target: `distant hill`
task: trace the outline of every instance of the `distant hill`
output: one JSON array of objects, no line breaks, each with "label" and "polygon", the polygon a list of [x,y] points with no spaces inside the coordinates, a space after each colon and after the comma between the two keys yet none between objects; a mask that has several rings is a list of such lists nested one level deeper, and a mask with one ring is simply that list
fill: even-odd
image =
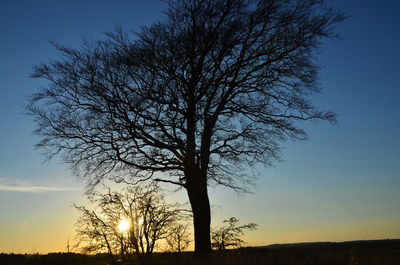
[{"label": "distant hill", "polygon": [[396,245],[400,245],[400,239],[380,239],[378,240],[357,240],[353,241],[335,242],[308,242],[292,243],[278,244],[274,244],[263,246],[247,247],[245,248],[266,249],[272,249],[292,247],[310,247],[327,246],[331,246],[333,247],[338,246],[342,246],[346,247],[351,246],[357,246],[361,247],[364,246],[369,246],[373,247],[380,246]]}]

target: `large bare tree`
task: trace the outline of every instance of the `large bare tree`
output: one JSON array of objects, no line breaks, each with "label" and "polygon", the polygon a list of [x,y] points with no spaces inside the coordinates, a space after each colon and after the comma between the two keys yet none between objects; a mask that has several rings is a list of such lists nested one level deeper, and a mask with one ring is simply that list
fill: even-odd
[{"label": "large bare tree", "polygon": [[313,120],[335,121],[334,113],[316,110],[311,101],[312,95],[320,90],[318,79],[319,68],[316,57],[323,38],[335,38],[335,25],[344,19],[344,15],[326,7],[322,1],[314,0],[171,0],[164,20],[133,34],[125,34],[121,29],[108,33],[106,39],[93,43],[85,43],[82,48],[74,49],[55,44],[62,57],[34,68],[33,77],[47,79],[47,85],[32,95],[28,109],[35,118],[38,133],[43,138],[37,145],[46,149],[50,157],[62,153],[64,160],[73,165],[77,173],[88,180],[89,188],[107,178],[118,180],[129,178],[134,182],[148,179],[175,184],[186,189],[193,212],[195,245],[195,253],[207,253],[211,251],[210,234],[210,207],[207,186],[214,183],[230,187],[238,191],[245,190],[253,178],[242,170],[258,163],[269,165],[279,156],[280,143],[287,139],[304,139],[307,134],[299,127],[300,121]]}]

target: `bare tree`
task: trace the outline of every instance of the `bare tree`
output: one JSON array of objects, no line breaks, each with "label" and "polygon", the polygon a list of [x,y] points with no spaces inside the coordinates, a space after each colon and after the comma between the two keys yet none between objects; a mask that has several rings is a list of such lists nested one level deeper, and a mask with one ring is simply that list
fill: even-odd
[{"label": "bare tree", "polygon": [[177,223],[176,225],[171,227],[168,234],[165,239],[168,247],[168,251],[181,253],[179,252],[181,252],[188,248],[191,241],[190,237],[190,233],[188,233],[188,224]]},{"label": "bare tree", "polygon": [[[154,249],[156,245],[160,240],[165,239],[180,218],[182,210],[176,205],[170,205],[166,203],[162,194],[153,186],[148,187],[139,186],[126,188],[124,192],[113,192],[101,193],[93,191],[90,196],[90,200],[95,209],[92,210],[83,206],[74,206],[82,213],[77,223],[78,227],[77,232],[77,236],[79,240],[79,244],[84,245],[82,249],[87,252],[98,252],[107,251],[113,260],[113,256],[120,256],[122,260],[127,260],[135,254],[141,262],[146,264],[151,260]],[[119,228],[118,223],[125,220],[127,226],[123,229]]]},{"label": "bare tree", "polygon": [[245,242],[241,238],[244,234],[244,230],[253,230],[257,229],[258,225],[254,223],[250,223],[245,225],[238,225],[239,220],[232,216],[230,219],[222,221],[227,225],[213,229],[211,233],[212,245],[215,248],[223,252],[226,248],[231,247],[236,248],[242,246]]},{"label": "bare tree", "polygon": [[119,29],[107,34],[107,39],[93,43],[85,43],[81,50],[55,45],[63,57],[35,67],[32,77],[47,79],[48,84],[31,96],[28,109],[35,119],[38,133],[43,139],[36,145],[45,149],[49,158],[61,153],[65,161],[73,165],[76,173],[86,179],[90,189],[107,177],[118,181],[128,178],[134,183],[147,179],[174,184],[186,189],[193,213],[195,246],[195,253],[207,253],[211,252],[210,229],[211,216],[207,185],[220,184],[238,191],[246,191],[253,179],[242,169],[259,163],[270,165],[280,155],[280,143],[287,139],[306,139],[306,133],[299,127],[301,121],[316,120],[336,121],[333,113],[316,110],[311,101],[312,95],[320,90],[318,79],[319,68],[316,58],[322,38],[335,38],[335,25],[346,17],[325,6],[323,1],[309,0],[170,0],[165,20],[148,27],[133,35],[126,34]]},{"label": "bare tree", "polygon": [[88,254],[105,252],[109,254],[111,265],[116,263],[115,257],[120,254],[123,247],[120,245],[121,241],[121,235],[116,232],[115,225],[116,220],[112,217],[108,216],[104,216],[104,213],[98,213],[85,207],[75,205],[75,208],[79,210],[81,214],[76,224],[77,228],[77,243],[74,247],[80,247],[83,252]]}]

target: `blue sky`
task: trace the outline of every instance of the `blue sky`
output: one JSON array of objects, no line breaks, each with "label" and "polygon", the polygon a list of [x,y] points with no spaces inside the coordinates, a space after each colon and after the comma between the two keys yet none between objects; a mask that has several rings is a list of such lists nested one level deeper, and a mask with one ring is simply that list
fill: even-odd
[{"label": "blue sky", "polygon": [[[324,89],[315,99],[316,104],[325,109],[334,110],[338,115],[338,124],[333,126],[325,123],[305,124],[309,137],[308,141],[284,144],[283,161],[275,164],[274,168],[259,168],[260,175],[253,195],[240,196],[223,188],[210,188],[210,197],[215,209],[213,222],[216,226],[224,219],[235,216],[244,222],[254,222],[259,224],[259,231],[248,233],[247,242],[254,245],[285,242],[343,240],[383,238],[400,238],[400,106],[398,102],[400,95],[398,76],[400,72],[400,19],[397,14],[400,9],[400,3],[394,0],[380,1],[337,1],[329,0],[329,4],[353,16],[338,27],[338,32],[344,39],[339,41],[325,41],[319,59],[323,67],[320,80]],[[136,29],[142,25],[149,24],[161,18],[165,4],[158,1],[105,1],[83,1],[18,0],[0,2],[0,203],[0,252],[35,252],[62,251],[65,247],[68,236],[73,236],[76,213],[70,206],[73,202],[82,203],[83,184],[74,177],[68,167],[56,159],[44,165],[40,150],[34,150],[34,145],[40,139],[32,134],[34,127],[30,117],[23,115],[25,98],[42,83],[28,77],[33,65],[58,56],[48,41],[53,40],[68,46],[79,47],[83,38],[94,40],[102,37],[103,32],[111,30],[120,23],[125,29]],[[171,199],[185,199],[185,194],[180,193],[171,195]]]}]

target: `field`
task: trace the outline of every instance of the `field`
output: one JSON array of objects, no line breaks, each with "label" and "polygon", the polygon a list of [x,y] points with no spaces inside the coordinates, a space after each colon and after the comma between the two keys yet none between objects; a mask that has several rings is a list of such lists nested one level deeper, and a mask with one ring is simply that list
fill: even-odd
[{"label": "field", "polygon": [[[155,253],[152,264],[157,265],[180,265],[201,264],[214,265],[215,264],[250,265],[331,265],[400,265],[400,239],[398,240],[386,240],[356,241],[337,243],[322,242],[278,245],[273,245],[262,247],[250,247],[227,251],[223,253],[214,252],[212,257],[203,262],[193,260],[191,252],[179,253]],[[91,256],[74,253],[51,253],[46,255],[32,254],[0,254],[0,265],[84,265],[104,265],[109,264],[107,255],[102,254]]]}]

